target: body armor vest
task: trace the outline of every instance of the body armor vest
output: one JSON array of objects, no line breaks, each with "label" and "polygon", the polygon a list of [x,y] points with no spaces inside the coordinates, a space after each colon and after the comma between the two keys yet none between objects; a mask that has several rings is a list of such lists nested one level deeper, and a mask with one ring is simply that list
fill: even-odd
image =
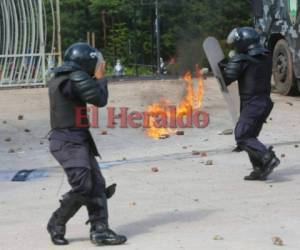
[{"label": "body armor vest", "polygon": [[77,128],[88,128],[89,126],[87,116],[87,108],[86,104],[78,99],[78,101],[71,100],[65,97],[61,92],[60,88],[61,84],[69,79],[69,75],[64,75],[55,77],[50,80],[49,85],[50,112],[51,129]]},{"label": "body armor vest", "polygon": [[245,64],[245,69],[242,75],[238,80],[239,86],[239,92],[241,97],[243,96],[266,95],[270,95],[271,89],[272,62],[272,60],[270,56],[261,55],[254,57],[257,62],[247,61]]}]

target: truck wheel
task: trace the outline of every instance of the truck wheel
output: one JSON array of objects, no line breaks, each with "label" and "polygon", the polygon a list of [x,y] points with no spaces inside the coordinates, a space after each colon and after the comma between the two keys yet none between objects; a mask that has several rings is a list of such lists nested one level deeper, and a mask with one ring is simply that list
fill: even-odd
[{"label": "truck wheel", "polygon": [[283,38],[276,43],[273,54],[273,73],[275,84],[276,89],[280,94],[285,95],[289,95],[296,94],[297,92],[297,86],[293,70],[293,63],[292,56],[287,43]]}]

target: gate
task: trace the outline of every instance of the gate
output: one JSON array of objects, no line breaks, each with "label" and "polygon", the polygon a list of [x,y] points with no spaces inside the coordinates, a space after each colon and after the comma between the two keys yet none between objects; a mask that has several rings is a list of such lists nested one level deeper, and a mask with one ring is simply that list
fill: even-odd
[{"label": "gate", "polygon": [[13,87],[28,86],[45,85],[47,77],[53,68],[60,62],[61,54],[60,21],[60,17],[59,0],[0,0],[0,87]]}]

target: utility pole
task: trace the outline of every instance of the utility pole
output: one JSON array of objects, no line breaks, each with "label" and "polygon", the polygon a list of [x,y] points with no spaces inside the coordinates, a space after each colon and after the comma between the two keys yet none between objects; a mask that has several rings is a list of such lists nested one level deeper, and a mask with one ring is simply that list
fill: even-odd
[{"label": "utility pole", "polygon": [[161,72],[160,59],[160,24],[159,1],[157,0],[155,0],[155,12],[156,16],[155,25],[156,38],[157,56],[157,74],[159,74],[159,76]]}]

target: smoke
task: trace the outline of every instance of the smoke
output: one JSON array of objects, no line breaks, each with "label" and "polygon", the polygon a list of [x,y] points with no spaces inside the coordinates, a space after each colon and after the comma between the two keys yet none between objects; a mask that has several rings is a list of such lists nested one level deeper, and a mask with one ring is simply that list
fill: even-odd
[{"label": "smoke", "polygon": [[202,44],[204,40],[201,36],[197,38],[180,40],[177,44],[177,61],[180,75],[184,74],[184,72],[189,71],[194,72],[195,68],[196,63],[197,64],[201,67],[207,66],[207,62],[202,48]]}]

